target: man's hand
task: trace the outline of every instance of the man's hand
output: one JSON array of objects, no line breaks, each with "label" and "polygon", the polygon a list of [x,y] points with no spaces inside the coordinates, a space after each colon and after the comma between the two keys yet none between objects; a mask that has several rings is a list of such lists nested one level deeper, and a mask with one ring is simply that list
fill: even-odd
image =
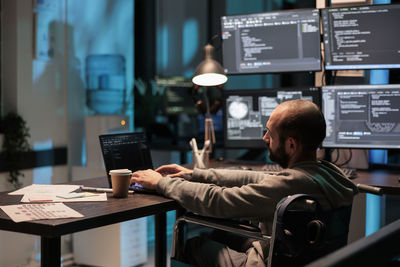
[{"label": "man's hand", "polygon": [[131,184],[137,183],[142,185],[145,189],[156,190],[157,185],[159,181],[162,177],[163,176],[159,173],[150,169],[146,170],[143,170],[137,171],[133,173],[131,178],[130,183]]},{"label": "man's hand", "polygon": [[176,164],[171,164],[167,165],[164,165],[154,170],[164,176],[168,175],[170,177],[183,177],[184,174],[189,174],[190,176],[193,172],[193,170],[188,169]]}]

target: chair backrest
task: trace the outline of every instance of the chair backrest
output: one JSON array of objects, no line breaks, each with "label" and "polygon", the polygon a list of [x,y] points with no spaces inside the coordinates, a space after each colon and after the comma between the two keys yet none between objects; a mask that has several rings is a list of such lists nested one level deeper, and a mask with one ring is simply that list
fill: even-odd
[{"label": "chair backrest", "polygon": [[268,266],[302,266],[343,246],[347,244],[349,226],[351,211],[351,206],[327,212],[323,212],[318,202],[313,197],[303,194],[299,194],[284,198],[279,202],[275,211],[268,261]]}]

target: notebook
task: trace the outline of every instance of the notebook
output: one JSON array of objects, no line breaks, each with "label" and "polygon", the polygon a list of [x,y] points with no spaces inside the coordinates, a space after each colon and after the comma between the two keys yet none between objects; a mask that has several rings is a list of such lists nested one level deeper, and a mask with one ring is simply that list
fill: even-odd
[{"label": "notebook", "polygon": [[[126,132],[128,133],[106,134],[99,135],[100,144],[109,186],[111,189],[111,178],[109,171],[113,169],[129,169],[133,172],[138,170],[153,169],[153,165],[149,146],[145,134],[141,132]],[[140,184],[133,184],[130,189],[139,192],[156,192],[154,191],[145,190]]]}]

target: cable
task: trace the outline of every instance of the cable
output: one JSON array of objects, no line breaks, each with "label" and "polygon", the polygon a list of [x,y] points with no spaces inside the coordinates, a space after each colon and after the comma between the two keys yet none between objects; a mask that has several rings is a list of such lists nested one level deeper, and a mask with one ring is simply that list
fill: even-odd
[{"label": "cable", "polygon": [[322,86],[326,85],[326,80],[324,85],[324,80],[326,72],[327,71],[323,71],[323,73],[321,77],[321,84]]},{"label": "cable", "polygon": [[[321,84],[322,86],[326,85],[326,81],[324,81],[324,79],[326,75],[325,75],[326,73],[326,69],[325,71],[324,67],[323,68],[323,73],[321,77]],[[321,57],[321,61],[322,67],[325,63],[324,56]]]},{"label": "cable", "polygon": [[335,80],[337,75],[337,70],[333,70],[335,71],[332,71],[331,83],[329,84],[334,85],[335,84]]},{"label": "cable", "polygon": [[335,163],[339,160],[340,150],[339,149],[333,149],[331,154],[334,154],[332,153],[336,150],[336,159],[335,160],[331,160],[332,163],[335,164],[337,164]]},{"label": "cable", "polygon": [[352,157],[352,149],[349,149],[349,158],[344,162],[337,166],[341,167],[347,164],[351,161]]},{"label": "cable", "polygon": [[[210,39],[209,37],[208,44],[210,44],[214,47],[215,51],[219,51],[217,50],[221,49],[222,45],[222,38],[220,38],[220,35],[217,34],[213,35]],[[213,43],[214,40],[217,39],[217,37],[219,41],[219,45],[216,47]]]}]

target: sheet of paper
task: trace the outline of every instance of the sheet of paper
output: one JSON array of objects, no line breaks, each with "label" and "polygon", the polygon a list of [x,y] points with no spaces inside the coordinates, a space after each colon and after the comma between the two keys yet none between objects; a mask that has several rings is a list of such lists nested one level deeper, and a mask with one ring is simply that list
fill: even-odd
[{"label": "sheet of paper", "polygon": [[28,186],[27,186],[15,191],[8,193],[11,195],[23,195],[28,193],[47,194],[63,194],[71,192],[80,188],[82,186],[78,185],[67,185],[39,184],[33,184]]},{"label": "sheet of paper", "polygon": [[41,204],[24,204],[16,205],[0,206],[1,209],[15,222],[29,221],[33,220],[48,219],[71,218],[83,217],[82,214],[68,207],[62,203],[45,203]]},{"label": "sheet of paper", "polygon": [[25,203],[32,202],[77,202],[100,201],[107,201],[107,194],[105,193],[97,193],[81,192],[83,193],[76,194],[70,193],[58,194],[54,194],[30,193],[25,194],[21,200],[21,202]]}]

